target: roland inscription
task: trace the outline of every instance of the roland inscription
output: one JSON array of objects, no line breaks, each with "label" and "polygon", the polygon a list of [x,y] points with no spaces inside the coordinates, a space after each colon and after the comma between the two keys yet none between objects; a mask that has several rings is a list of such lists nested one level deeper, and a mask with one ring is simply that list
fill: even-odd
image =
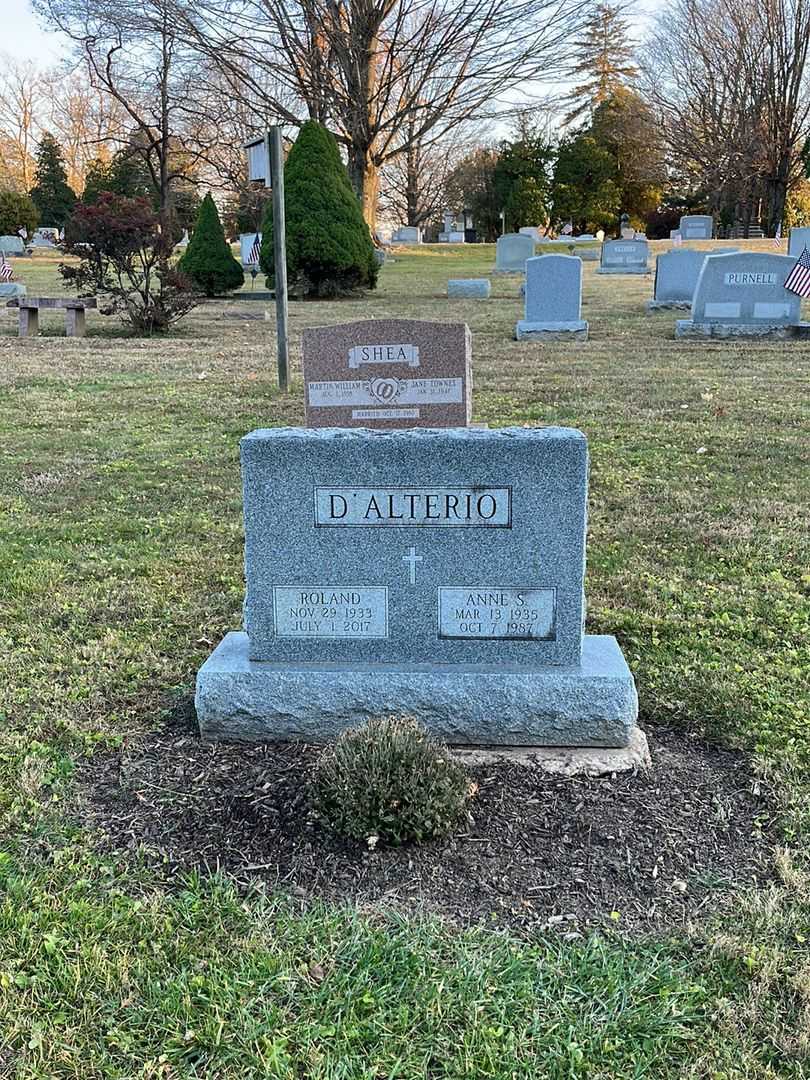
[{"label": "roland inscription", "polygon": [[724,275],[724,284],[728,286],[740,286],[759,285],[774,286],[778,285],[776,273],[756,272],[729,272]]},{"label": "roland inscription", "polygon": [[440,587],[438,591],[438,609],[439,637],[444,638],[508,639],[525,640],[553,640],[555,636],[556,589],[552,588],[525,588],[486,586],[482,587]]},{"label": "roland inscription", "polygon": [[276,636],[288,638],[365,639],[367,638],[388,638],[388,591],[386,587],[317,585],[319,586],[273,586],[273,599]]},{"label": "roland inscription", "polygon": [[400,487],[367,488],[327,487],[315,488],[315,525],[323,527],[468,527],[511,528],[511,487]]}]

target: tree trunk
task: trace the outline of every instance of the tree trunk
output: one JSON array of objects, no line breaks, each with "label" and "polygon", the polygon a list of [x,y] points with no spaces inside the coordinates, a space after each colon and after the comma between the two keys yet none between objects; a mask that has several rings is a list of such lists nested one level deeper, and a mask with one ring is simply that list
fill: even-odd
[{"label": "tree trunk", "polygon": [[412,147],[407,150],[406,163],[406,190],[405,194],[406,204],[406,225],[417,227],[421,224],[419,210],[419,173],[417,157]]},{"label": "tree trunk", "polygon": [[348,170],[351,183],[361,205],[362,211],[372,236],[375,235],[379,195],[379,169],[373,159],[369,149],[361,146],[354,145],[349,148]]}]

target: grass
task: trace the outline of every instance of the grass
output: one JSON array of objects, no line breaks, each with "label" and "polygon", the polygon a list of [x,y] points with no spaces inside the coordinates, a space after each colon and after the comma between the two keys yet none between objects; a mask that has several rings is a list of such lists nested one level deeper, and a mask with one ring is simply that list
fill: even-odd
[{"label": "grass", "polygon": [[[139,340],[92,312],[85,340],[64,340],[61,315],[43,314],[41,338],[18,341],[12,311],[0,318],[0,1074],[18,1078],[431,1078],[810,1077],[810,862],[807,857],[810,744],[809,346],[799,343],[683,343],[671,337],[675,313],[643,314],[650,280],[600,278],[584,263],[589,343],[541,345],[510,340],[520,309],[517,280],[494,278],[492,301],[446,301],[447,277],[487,275],[495,251],[482,247],[406,250],[382,271],[379,291],[362,300],[292,305],[293,385],[287,396],[276,391],[273,323],[223,320],[224,303],[205,303],[167,340]],[[240,893],[225,878],[188,879],[168,888],[144,869],[103,860],[68,814],[78,758],[153,725],[191,692],[196,669],[222,634],[238,624],[243,593],[238,438],[254,426],[303,422],[299,342],[304,326],[384,316],[466,320],[473,331],[475,419],[493,424],[572,424],[588,433],[592,457],[587,590],[589,631],[617,633],[638,682],[642,725],[664,722],[753,751],[780,790],[782,844],[771,887],[738,894],[724,919],[657,939],[517,940],[488,928],[465,932],[385,911],[297,909],[289,899]],[[32,294],[59,294],[53,255],[16,263]]]}]

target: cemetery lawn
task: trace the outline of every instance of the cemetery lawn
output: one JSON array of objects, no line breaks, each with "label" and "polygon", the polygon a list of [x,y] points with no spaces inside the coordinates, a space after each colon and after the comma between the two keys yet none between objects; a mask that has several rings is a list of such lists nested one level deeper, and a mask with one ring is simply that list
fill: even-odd
[{"label": "cemetery lawn", "polygon": [[[273,321],[222,318],[225,311],[264,312],[263,302],[206,302],[167,339],[137,340],[109,319],[90,312],[86,340],[65,340],[61,314],[44,313],[41,338],[18,341],[13,311],[0,323],[0,1078],[312,1078],[318,1080],[459,1080],[463,1078],[800,1078],[810,1076],[810,393],[810,343],[676,342],[673,312],[643,313],[651,279],[599,277],[584,263],[588,343],[543,345],[510,340],[521,309],[517,279],[494,277],[491,301],[446,301],[447,278],[489,274],[495,248],[401,250],[366,299],[291,305],[294,385],[288,396],[274,388]],[[191,701],[196,670],[225,632],[238,626],[243,593],[238,439],[254,427],[303,423],[299,341],[304,326],[383,316],[468,321],[473,333],[474,419],[491,425],[564,424],[585,430],[592,450],[587,591],[589,632],[616,634],[638,682],[641,726],[652,736],[653,777],[560,783],[494,766],[476,770],[482,789],[465,836],[421,852],[367,852],[342,846],[306,820],[306,764],[294,748],[246,753],[246,794],[234,748],[206,749],[194,740]],[[581,873],[558,853],[585,819],[598,829],[625,829]],[[506,843],[519,865],[546,850],[560,887],[534,891],[518,874],[499,892]],[[30,294],[59,295],[56,258],[45,253],[14,263]],[[462,852],[470,869],[472,902],[439,903]],[[292,806],[301,820],[282,864],[271,818]],[[301,871],[323,857],[339,860],[345,877],[333,888]],[[532,793],[561,807],[525,833]],[[519,823],[510,833],[499,805]]]}]

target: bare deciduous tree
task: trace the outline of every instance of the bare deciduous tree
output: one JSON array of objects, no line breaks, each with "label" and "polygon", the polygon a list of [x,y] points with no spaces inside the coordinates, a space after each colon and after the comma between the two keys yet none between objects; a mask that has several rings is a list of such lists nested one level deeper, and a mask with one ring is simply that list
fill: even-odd
[{"label": "bare deciduous tree", "polygon": [[20,63],[9,57],[1,57],[0,62],[0,157],[2,161],[2,178],[6,185],[27,192],[32,185],[35,167],[34,156],[38,131],[37,122],[44,109],[43,83],[39,72],[33,65]]},{"label": "bare deciduous tree", "polygon": [[710,210],[730,209],[747,220],[760,215],[771,232],[782,221],[786,196],[802,175],[801,152],[810,131],[810,100],[807,59],[810,42],[810,2],[806,0],[763,0],[755,5],[739,5],[733,0],[674,0],[658,20],[658,29],[645,49],[649,59],[644,68],[644,92],[661,119],[662,133],[668,145],[671,166],[695,188],[705,191]]},{"label": "bare deciduous tree", "polygon": [[570,42],[587,5],[587,0],[193,0],[176,0],[188,36],[235,77],[242,93],[264,102],[265,110],[294,125],[307,116],[328,125],[346,149],[350,177],[372,229],[376,218],[380,169],[411,146],[434,142],[474,117],[482,121],[514,109],[514,94],[519,86],[558,75],[570,61]]}]

